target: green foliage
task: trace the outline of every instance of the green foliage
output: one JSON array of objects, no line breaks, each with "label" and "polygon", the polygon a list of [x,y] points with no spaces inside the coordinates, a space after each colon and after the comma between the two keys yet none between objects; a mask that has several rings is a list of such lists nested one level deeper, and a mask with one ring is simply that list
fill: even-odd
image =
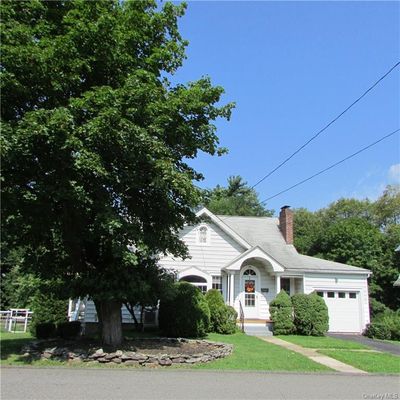
[{"label": "green foliage", "polygon": [[213,189],[208,189],[203,192],[203,201],[205,206],[211,211],[216,214],[227,215],[254,216],[273,216],[273,210],[267,210],[258,198],[258,196],[255,190],[249,187],[242,177],[238,176],[231,176],[228,180],[228,187],[223,187],[218,185]]},{"label": "green foliage", "polygon": [[298,334],[308,336],[323,336],[327,331],[329,326],[328,322],[329,322],[328,310],[324,300],[315,293],[308,294],[310,295],[302,294],[296,294],[291,297],[293,307],[295,331]]},{"label": "green foliage", "polygon": [[372,297],[369,298],[369,303],[370,315],[371,319],[373,319],[378,315],[383,313],[389,310],[384,304],[378,301]]},{"label": "green foliage", "polygon": [[[187,43],[178,31],[178,19],[184,14],[185,4],[164,3],[161,7],[156,1],[97,1],[1,2],[2,26],[1,114],[2,122],[2,232],[9,248],[25,248],[21,268],[43,279],[62,279],[70,297],[89,296],[98,301],[125,302],[129,293],[134,292],[138,260],[164,253],[185,257],[188,251],[177,234],[185,224],[197,221],[194,210],[201,201],[201,191],[193,185],[204,177],[186,162],[196,157],[199,151],[212,155],[222,154],[225,150],[220,148],[214,121],[220,118],[229,119],[234,104],[220,105],[223,88],[212,84],[208,76],[187,84],[172,85],[169,78],[183,63]],[[120,328],[113,341],[123,340]]]},{"label": "green foliage", "polygon": [[400,311],[387,310],[382,313],[376,316],[368,326],[366,330],[365,335],[372,338],[392,340],[400,340]]},{"label": "green foliage", "polygon": [[67,313],[68,303],[66,299],[61,299],[57,298],[54,294],[48,293],[39,293],[35,295],[32,301],[31,306],[33,312],[33,316],[30,325],[30,329],[33,335],[36,331],[36,325],[43,323],[49,323],[58,324],[67,321]]},{"label": "green foliage", "polygon": [[180,282],[175,284],[174,290],[165,298],[161,300],[159,311],[159,327],[165,335],[175,337],[204,337],[208,332],[210,324],[210,311],[205,297],[198,288],[186,282]]},{"label": "green foliage", "polygon": [[45,339],[52,338],[56,336],[56,326],[54,323],[50,322],[41,322],[43,323],[38,323],[31,327],[31,331],[34,336],[39,339]]},{"label": "green foliage", "polygon": [[72,321],[70,322],[62,322],[58,324],[57,325],[57,336],[59,336],[64,339],[68,339],[75,338],[80,334],[81,330],[81,322],[79,321]]},{"label": "green foliage", "polygon": [[271,319],[274,323],[274,335],[288,335],[294,331],[293,312],[291,300],[289,295],[282,289],[279,294],[271,302],[269,307]]},{"label": "green foliage", "polygon": [[208,304],[210,312],[210,332],[225,334],[231,334],[235,333],[236,329],[236,324],[237,314],[236,310],[232,307],[225,304],[222,296],[220,292],[215,289],[211,289],[206,293],[205,298]]},{"label": "green foliage", "polygon": [[373,203],[368,200],[340,199],[326,208],[315,212],[311,212],[304,209],[295,210],[295,244],[299,251],[306,254],[370,269],[372,273],[370,284],[370,294],[373,299],[393,309],[398,309],[400,305],[400,291],[393,287],[393,283],[397,278],[400,272],[400,252],[393,251],[400,244],[400,185],[387,186],[381,197]]}]

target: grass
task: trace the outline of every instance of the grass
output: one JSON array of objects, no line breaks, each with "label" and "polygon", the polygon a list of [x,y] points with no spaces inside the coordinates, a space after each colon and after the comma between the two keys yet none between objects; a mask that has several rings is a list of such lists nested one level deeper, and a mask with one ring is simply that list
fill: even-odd
[{"label": "grass", "polygon": [[[176,368],[210,369],[223,370],[244,370],[289,371],[309,372],[320,371],[329,371],[329,368],[323,366],[310,360],[303,356],[280,347],[263,341],[257,338],[245,335],[241,333],[237,333],[233,335],[228,335],[210,334],[206,339],[234,344],[234,350],[232,356],[209,363],[192,366],[177,366]],[[2,365],[13,365],[20,366],[24,365],[43,366],[107,368],[133,368],[122,365],[103,364],[93,363],[71,363],[53,360],[28,360],[22,357],[20,353],[22,347],[33,339],[30,333],[23,334],[23,333],[18,334],[8,333],[1,333],[1,361]],[[138,337],[150,337],[155,336],[158,332],[147,332],[143,334],[130,331],[123,334],[129,338]]]},{"label": "grass", "polygon": [[321,337],[290,335],[286,336],[277,336],[281,339],[291,343],[299,345],[306,348],[321,349],[347,349],[351,350],[366,349],[371,349],[367,346],[356,342],[325,336]]},{"label": "grass", "polygon": [[396,340],[388,340],[374,339],[379,341],[382,342],[392,344],[394,344],[398,346],[400,346],[400,341]]},{"label": "grass", "polygon": [[372,352],[362,352],[343,350],[320,350],[319,352],[328,356],[365,371],[374,373],[393,373],[400,374],[400,357],[388,353]]},{"label": "grass", "polygon": [[230,335],[210,334],[208,337],[209,340],[233,344],[234,350],[231,356],[210,363],[197,365],[192,368],[196,369],[233,370],[296,371],[301,372],[330,371],[330,369],[311,360],[299,354],[269,343],[257,338],[240,333]]}]

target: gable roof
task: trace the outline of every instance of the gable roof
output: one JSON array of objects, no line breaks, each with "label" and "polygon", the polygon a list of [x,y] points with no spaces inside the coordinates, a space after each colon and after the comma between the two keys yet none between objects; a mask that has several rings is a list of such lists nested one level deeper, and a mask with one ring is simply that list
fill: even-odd
[{"label": "gable roof", "polygon": [[299,254],[294,246],[286,243],[280,231],[278,218],[262,217],[246,217],[236,216],[216,215],[219,220],[242,238],[253,247],[258,246],[285,268],[285,272],[333,272],[370,274],[369,270],[345,264]]}]

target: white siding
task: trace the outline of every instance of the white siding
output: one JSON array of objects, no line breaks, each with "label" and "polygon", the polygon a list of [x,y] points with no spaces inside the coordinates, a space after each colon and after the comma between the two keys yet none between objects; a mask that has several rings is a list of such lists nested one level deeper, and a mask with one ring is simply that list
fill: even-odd
[{"label": "white siding", "polygon": [[194,227],[186,227],[182,232],[180,236],[187,246],[191,257],[185,260],[177,258],[175,259],[169,255],[162,258],[159,263],[162,267],[172,269],[178,272],[191,267],[196,267],[211,275],[220,273],[222,267],[246,250],[217,226],[213,223],[205,224],[209,229],[209,244],[198,244],[197,235],[197,229],[199,225]]},{"label": "white siding", "polygon": [[354,315],[354,318],[360,318],[361,330],[364,330],[366,326],[370,321],[369,310],[368,291],[367,276],[336,274],[305,274],[304,283],[304,292],[307,294],[316,291],[345,291],[350,292],[350,291],[359,293],[360,309],[360,315]]}]

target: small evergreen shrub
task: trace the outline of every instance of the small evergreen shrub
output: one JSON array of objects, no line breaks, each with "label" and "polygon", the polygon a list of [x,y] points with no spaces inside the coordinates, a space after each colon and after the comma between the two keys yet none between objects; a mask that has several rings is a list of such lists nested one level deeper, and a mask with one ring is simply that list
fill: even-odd
[{"label": "small evergreen shrub", "polygon": [[236,325],[237,313],[233,307],[226,305],[220,292],[215,289],[211,289],[206,293],[205,298],[208,304],[210,311],[210,332],[225,334],[233,334],[236,330]]},{"label": "small evergreen shrub", "polygon": [[372,323],[368,325],[366,330],[365,335],[371,338],[381,339],[385,340],[387,339],[391,339],[391,334],[389,326],[381,322],[372,322]]},{"label": "small evergreen shrub", "polygon": [[323,336],[328,331],[329,323],[329,319],[328,310],[324,300],[315,293],[307,295],[305,294],[294,294],[291,299],[292,301],[294,317],[295,332],[300,335],[313,336]]},{"label": "small evergreen shrub", "polygon": [[49,322],[45,322],[43,323],[37,323],[35,326],[34,336],[39,339],[46,339],[51,338],[56,336],[56,327],[54,323]]},{"label": "small evergreen shrub", "polygon": [[175,284],[173,289],[168,296],[160,301],[159,316],[159,327],[165,335],[173,337],[204,337],[209,330],[210,322],[210,311],[205,297],[198,288],[186,282],[180,282]]},{"label": "small evergreen shrub", "polygon": [[378,315],[373,319],[372,323],[368,325],[365,335],[372,338],[383,339],[400,340],[400,311],[395,311],[388,309],[386,311]]},{"label": "small evergreen shrub", "polygon": [[55,325],[67,321],[68,300],[61,300],[51,294],[38,293],[34,297],[32,301],[31,306],[33,313],[32,320],[29,328],[32,334],[36,336],[36,325],[44,323],[52,323]]},{"label": "small evergreen shrub", "polygon": [[59,336],[64,339],[74,338],[78,336],[80,334],[81,330],[81,322],[79,321],[72,321],[70,322],[63,322],[58,324],[57,327],[57,336]]},{"label": "small evergreen shrub", "polygon": [[282,290],[271,303],[269,308],[271,320],[274,322],[274,326],[273,331],[275,335],[287,335],[292,333],[294,329],[293,316],[292,305],[290,297],[284,290]]}]

